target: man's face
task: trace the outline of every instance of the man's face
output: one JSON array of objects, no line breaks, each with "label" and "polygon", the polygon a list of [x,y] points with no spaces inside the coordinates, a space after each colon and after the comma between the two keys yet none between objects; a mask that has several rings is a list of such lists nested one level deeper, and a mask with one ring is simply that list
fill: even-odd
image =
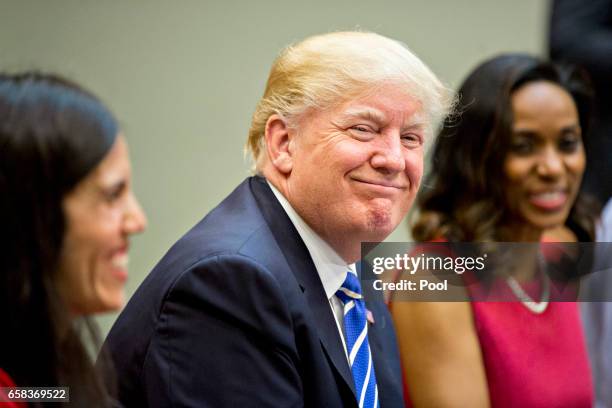
[{"label": "man's face", "polygon": [[406,214],[414,199],[420,183],[423,167],[425,128],[419,102],[397,86],[385,85],[359,97],[327,110],[311,112],[300,120],[290,145],[293,165],[287,180],[287,198],[299,214],[316,232],[339,252],[346,252],[343,248],[352,248],[350,257],[354,256],[354,250],[363,241],[382,241],[392,232]]}]

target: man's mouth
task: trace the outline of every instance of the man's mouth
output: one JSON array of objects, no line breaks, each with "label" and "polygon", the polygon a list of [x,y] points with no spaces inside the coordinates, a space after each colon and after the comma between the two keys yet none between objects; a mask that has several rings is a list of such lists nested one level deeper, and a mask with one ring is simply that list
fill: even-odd
[{"label": "man's mouth", "polygon": [[403,190],[409,187],[405,183],[395,182],[384,180],[373,180],[362,178],[352,178],[352,180],[365,184],[369,185],[375,188],[377,187],[385,189]]}]

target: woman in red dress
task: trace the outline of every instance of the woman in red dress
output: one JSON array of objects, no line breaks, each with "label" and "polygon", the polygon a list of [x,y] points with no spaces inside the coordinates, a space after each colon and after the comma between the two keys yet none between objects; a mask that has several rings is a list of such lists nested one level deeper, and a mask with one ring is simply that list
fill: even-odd
[{"label": "woman in red dress", "polygon": [[[25,408],[27,407],[26,403],[18,401],[11,401],[8,397],[8,393],[4,393],[0,390],[0,407],[5,408]],[[9,387],[15,387],[13,380],[9,377],[7,373],[0,369],[0,388]]]},{"label": "woman in red dress", "polygon": [[[572,302],[550,302],[550,283],[545,275],[534,287],[529,287],[541,268],[537,250],[545,230],[569,224],[581,240],[593,240],[595,212],[589,212],[588,200],[580,196],[579,190],[586,163],[583,142],[588,128],[589,88],[577,71],[567,70],[526,55],[512,54],[497,57],[483,63],[470,74],[459,90],[460,114],[447,120],[434,148],[432,172],[419,199],[420,211],[412,230],[415,241],[445,240],[452,242],[508,242],[537,243],[511,263],[516,273],[503,282],[515,302],[393,302],[392,311],[397,331],[409,402],[416,407],[458,407],[584,408],[592,406],[592,384],[577,304]],[[467,298],[475,299],[468,288]]]},{"label": "woman in red dress", "polygon": [[[127,276],[128,236],[143,230],[146,220],[131,191],[129,161],[126,143],[113,116],[96,97],[71,82],[53,75],[26,73],[0,76],[0,215],[2,255],[0,259],[0,309],[3,313],[0,341],[0,367],[5,384],[13,383],[20,387],[70,387],[70,401],[75,406],[108,406],[111,402],[107,388],[95,368],[84,341],[97,340],[95,326],[85,317],[93,313],[119,309],[123,304],[123,289]],[[46,405],[34,401],[31,406]]]}]

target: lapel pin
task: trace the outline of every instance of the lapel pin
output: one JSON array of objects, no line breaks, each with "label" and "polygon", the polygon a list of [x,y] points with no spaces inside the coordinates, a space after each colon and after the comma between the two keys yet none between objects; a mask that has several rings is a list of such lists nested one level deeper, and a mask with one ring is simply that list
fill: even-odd
[{"label": "lapel pin", "polygon": [[366,317],[368,322],[373,325],[375,322],[373,315],[371,311],[366,309]]}]

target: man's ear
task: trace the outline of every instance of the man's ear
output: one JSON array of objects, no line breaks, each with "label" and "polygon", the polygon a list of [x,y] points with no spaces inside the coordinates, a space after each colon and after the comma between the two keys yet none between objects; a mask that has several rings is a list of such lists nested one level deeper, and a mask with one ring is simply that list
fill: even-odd
[{"label": "man's ear", "polygon": [[290,174],[293,164],[292,151],[291,147],[293,140],[286,122],[280,115],[274,114],[267,119],[265,130],[265,138],[267,153],[271,163],[278,171],[284,174]]}]

